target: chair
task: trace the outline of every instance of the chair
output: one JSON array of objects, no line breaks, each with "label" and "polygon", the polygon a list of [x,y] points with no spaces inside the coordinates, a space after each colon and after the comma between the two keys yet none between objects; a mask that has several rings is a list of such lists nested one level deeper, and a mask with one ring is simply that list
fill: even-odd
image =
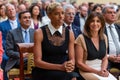
[{"label": "chair", "polygon": [[112,74],[119,80],[120,72],[120,70],[116,68],[112,68],[109,70],[111,74]]},{"label": "chair", "polygon": [[[34,67],[33,53],[33,49],[34,43],[17,43],[18,50],[20,53],[20,69],[15,68],[11,69],[8,73],[9,80],[14,80],[14,78],[20,78],[20,80],[25,80],[25,77],[31,77],[31,73],[32,67]],[[27,70],[24,70],[24,66],[22,65],[24,65],[23,58],[23,53],[24,53],[27,52],[29,53],[28,58],[27,66]]]}]

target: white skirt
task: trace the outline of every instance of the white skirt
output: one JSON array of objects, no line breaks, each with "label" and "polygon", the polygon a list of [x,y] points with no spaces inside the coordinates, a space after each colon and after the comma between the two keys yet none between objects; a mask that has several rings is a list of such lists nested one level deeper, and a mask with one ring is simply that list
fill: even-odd
[{"label": "white skirt", "polygon": [[[101,70],[101,68],[102,60],[98,59],[94,59],[96,60],[88,60],[87,59],[86,64],[93,68],[97,70]],[[109,76],[107,77],[103,77],[93,73],[93,75],[94,75],[100,80],[117,80],[113,75],[109,73]]]}]

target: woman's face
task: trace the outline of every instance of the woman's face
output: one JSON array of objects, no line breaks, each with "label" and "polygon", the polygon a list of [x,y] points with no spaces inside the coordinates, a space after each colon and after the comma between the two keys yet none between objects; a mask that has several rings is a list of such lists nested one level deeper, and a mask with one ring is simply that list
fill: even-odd
[{"label": "woman's face", "polygon": [[91,22],[90,25],[90,31],[94,32],[98,32],[102,26],[100,19],[98,17],[94,17]]},{"label": "woman's face", "polygon": [[5,12],[5,6],[3,5],[0,9],[0,15],[2,16],[6,15]]},{"label": "woman's face", "polygon": [[40,12],[39,7],[38,6],[34,6],[32,12],[32,14],[38,16]]},{"label": "woman's face", "polygon": [[50,19],[53,26],[56,27],[61,26],[63,24],[64,18],[64,11],[62,7],[60,6],[57,7],[49,14],[48,15]]},{"label": "woman's face", "polygon": [[102,11],[101,7],[97,7],[95,11],[96,12],[102,13]]}]

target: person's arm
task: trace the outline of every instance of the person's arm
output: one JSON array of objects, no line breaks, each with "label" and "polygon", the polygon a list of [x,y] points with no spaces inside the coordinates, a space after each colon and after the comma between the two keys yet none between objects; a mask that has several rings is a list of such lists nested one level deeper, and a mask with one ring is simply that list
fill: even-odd
[{"label": "person's arm", "polygon": [[69,60],[72,60],[75,65],[75,57],[74,46],[74,42],[75,40],[74,35],[72,31],[70,31],[70,35],[69,44],[68,50]]},{"label": "person's arm", "polygon": [[70,36],[69,41],[68,52],[69,60],[67,61],[66,68],[67,73],[68,72],[72,72],[74,70],[75,64],[75,55],[74,46],[74,42],[75,40],[74,35],[72,31],[69,32]]},{"label": "person's arm", "polygon": [[11,57],[12,58],[19,58],[20,56],[18,51],[14,49],[18,47],[14,45],[16,45],[16,43],[14,40],[14,37],[12,32],[9,31],[7,34],[6,39],[6,52],[7,56]]},{"label": "person's arm", "polygon": [[102,62],[101,69],[105,69],[106,71],[108,64],[108,59],[106,54],[105,56],[102,60]]},{"label": "person's arm", "polygon": [[81,69],[82,71],[89,72],[97,74],[100,72],[97,70],[92,68],[86,64],[85,64],[83,60],[84,54],[85,52],[83,51],[85,51],[81,45],[77,44],[75,44],[75,49],[76,57],[75,55],[76,61],[76,63],[77,67]]},{"label": "person's arm", "polygon": [[2,33],[0,31],[0,65],[2,61],[2,56],[4,51],[2,45]]},{"label": "person's arm", "polygon": [[42,60],[42,44],[43,38],[43,34],[41,29],[39,29],[35,31],[34,36],[34,58],[35,66],[41,68],[51,70],[58,70],[65,71],[65,65],[63,64],[54,64],[46,62]]},{"label": "person's arm", "polygon": [[107,53],[103,59],[102,60],[101,71],[103,75],[104,76],[108,76],[109,74],[109,72],[107,70],[108,62]]}]

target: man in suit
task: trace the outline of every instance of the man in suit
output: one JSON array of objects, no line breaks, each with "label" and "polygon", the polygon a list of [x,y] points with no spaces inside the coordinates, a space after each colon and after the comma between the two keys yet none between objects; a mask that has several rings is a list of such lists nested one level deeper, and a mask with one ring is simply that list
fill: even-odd
[{"label": "man in suit", "polygon": [[[17,28],[13,30],[10,30],[7,35],[6,40],[7,38],[6,43],[6,52],[9,57],[9,59],[6,65],[6,66],[5,70],[8,71],[12,68],[14,67],[19,68],[20,60],[20,56],[17,48],[16,43],[29,43],[33,42],[34,30],[35,29],[30,28],[31,20],[31,15],[29,11],[22,11],[24,12],[20,12],[19,15],[19,19],[21,27]],[[27,64],[27,57],[28,53],[26,52],[27,53],[23,53],[23,54],[25,65],[24,67],[27,67],[26,62]],[[27,32],[27,37],[26,34],[26,30]],[[27,38],[27,42],[26,40]]]},{"label": "man in suit", "polygon": [[73,22],[75,15],[75,10],[74,6],[70,5],[71,4],[67,4],[63,6],[65,12],[64,25],[64,26],[73,31],[75,37],[76,39],[81,32],[80,27],[77,26],[73,24]]},{"label": "man in suit", "polygon": [[[118,68],[120,71],[120,46],[119,48],[120,44],[120,25],[114,24],[114,23],[116,20],[116,12],[113,6],[109,5],[110,6],[106,6],[103,10],[103,15],[106,22],[105,31],[106,36],[107,34],[108,40],[108,55],[109,63],[108,67],[109,69],[115,67],[113,68]],[[115,36],[113,38],[113,32]],[[117,41],[117,45],[116,42],[115,41]]]},{"label": "man in suit", "polygon": [[[2,65],[1,66],[4,71],[5,71],[6,62],[7,62],[8,58],[6,55],[6,48],[5,50],[6,42],[6,37],[7,33],[9,30],[17,28],[19,26],[19,22],[16,17],[16,12],[15,7],[11,4],[6,4],[6,14],[8,17],[8,19],[7,20],[2,22],[1,24],[0,22],[0,30],[2,33],[2,34],[3,48],[5,52],[4,52],[3,56]],[[4,73],[4,80],[8,80],[7,77],[7,73],[5,72]]]},{"label": "man in suit", "polygon": [[87,18],[88,14],[88,8],[86,6],[82,5],[83,6],[79,6],[79,8],[80,12],[77,12],[75,16],[74,21],[73,23],[77,26],[79,26],[81,31],[83,32],[85,22]]},{"label": "man in suit", "polygon": [[[70,30],[72,30],[74,34],[74,37],[77,38],[79,34],[81,34],[82,33],[80,29],[81,28],[73,24],[73,22],[75,15],[75,10],[74,6],[70,5],[72,4],[67,4],[63,6],[64,12],[65,12],[64,25],[62,26],[64,26]],[[78,78],[77,76],[77,80],[84,80],[82,76],[80,74]],[[77,69],[75,69],[75,72],[79,73]]]}]

